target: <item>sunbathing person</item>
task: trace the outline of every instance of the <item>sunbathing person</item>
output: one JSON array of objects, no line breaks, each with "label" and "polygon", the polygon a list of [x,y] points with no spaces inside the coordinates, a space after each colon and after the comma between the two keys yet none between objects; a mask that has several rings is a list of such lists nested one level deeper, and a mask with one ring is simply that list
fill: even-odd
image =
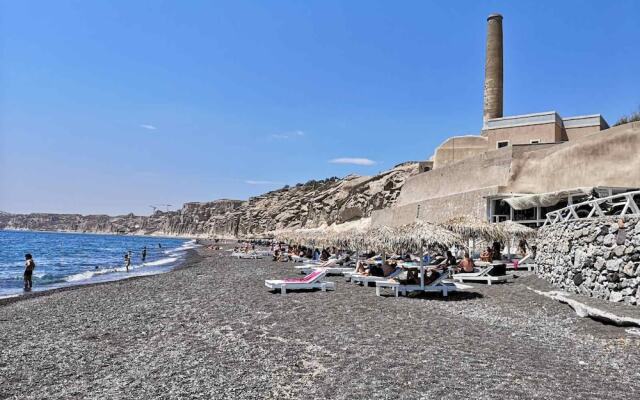
[{"label": "sunbathing person", "polygon": [[393,261],[388,261],[383,264],[381,268],[383,273],[382,277],[387,277],[393,273],[396,269],[397,267],[397,262]]},{"label": "sunbathing person", "polygon": [[364,260],[358,260],[356,264],[356,267],[355,272],[361,274],[365,274],[369,272],[370,265],[375,265],[376,263],[376,257],[375,255],[370,258],[368,258]]},{"label": "sunbathing person", "polygon": [[457,266],[457,261],[456,259],[451,252],[452,251],[447,251],[444,260],[437,265],[443,269],[445,269],[449,267],[453,267]]},{"label": "sunbathing person", "polygon": [[487,262],[491,262],[493,259],[493,251],[491,247],[487,247],[487,249],[482,252],[480,256],[481,260]]},{"label": "sunbathing person", "polygon": [[468,252],[465,252],[464,257],[460,262],[456,271],[456,273],[473,273],[474,271],[475,265]]}]

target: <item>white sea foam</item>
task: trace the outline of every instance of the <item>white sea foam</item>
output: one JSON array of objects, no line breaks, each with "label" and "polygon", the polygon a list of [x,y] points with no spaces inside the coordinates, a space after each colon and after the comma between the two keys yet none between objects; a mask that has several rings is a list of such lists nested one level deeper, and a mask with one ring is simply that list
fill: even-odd
[{"label": "white sea foam", "polygon": [[178,257],[168,257],[166,258],[165,258],[150,262],[145,262],[144,264],[140,266],[136,266],[136,268],[138,268],[144,266],[156,266],[168,264],[172,263],[178,260]]},{"label": "white sea foam", "polygon": [[[68,276],[65,279],[65,281],[70,282],[74,282],[87,280],[93,278],[94,276],[106,274],[110,273],[123,272],[127,272],[127,269],[124,267],[116,267],[114,268],[108,268],[98,269],[90,271],[86,271]],[[141,264],[134,264],[129,267],[129,272],[133,272],[138,270],[144,267],[154,267],[161,266],[174,263],[180,258],[176,257],[167,257],[161,259]]]},{"label": "white sea foam", "polygon": [[74,274],[66,277],[65,280],[68,282],[73,282],[85,280],[89,279],[94,276],[96,271],[85,271],[85,272]]}]

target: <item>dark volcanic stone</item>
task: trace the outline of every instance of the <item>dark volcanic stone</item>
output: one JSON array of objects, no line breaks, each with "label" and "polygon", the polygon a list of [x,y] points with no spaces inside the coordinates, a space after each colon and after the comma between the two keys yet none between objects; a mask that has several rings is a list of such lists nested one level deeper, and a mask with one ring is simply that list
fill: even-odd
[{"label": "dark volcanic stone", "polygon": [[576,286],[580,286],[583,282],[584,280],[582,275],[583,274],[579,272],[573,277],[573,281]]}]

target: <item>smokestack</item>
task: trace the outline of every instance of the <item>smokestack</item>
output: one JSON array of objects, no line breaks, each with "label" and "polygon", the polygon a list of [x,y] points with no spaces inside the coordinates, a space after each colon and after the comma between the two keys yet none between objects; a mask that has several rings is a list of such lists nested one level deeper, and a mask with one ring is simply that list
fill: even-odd
[{"label": "smokestack", "polygon": [[484,100],[483,123],[492,118],[499,118],[503,116],[503,38],[502,21],[503,17],[499,14],[491,14],[487,19],[487,31],[486,54],[484,91]]}]

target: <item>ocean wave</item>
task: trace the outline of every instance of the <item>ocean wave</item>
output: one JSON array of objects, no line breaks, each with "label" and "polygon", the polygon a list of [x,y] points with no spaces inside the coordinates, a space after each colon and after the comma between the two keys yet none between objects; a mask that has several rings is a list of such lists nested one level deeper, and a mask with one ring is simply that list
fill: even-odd
[{"label": "ocean wave", "polygon": [[64,281],[71,282],[85,280],[89,279],[95,275],[97,271],[86,271],[80,273],[74,274],[66,277]]},{"label": "ocean wave", "polygon": [[168,264],[178,261],[178,257],[168,257],[166,258],[165,258],[150,262],[145,262],[143,265],[135,267],[138,268],[144,266],[156,266]]},{"label": "ocean wave", "polygon": [[[64,281],[70,282],[74,282],[87,280],[99,275],[109,274],[110,273],[127,272],[126,267],[116,267],[114,268],[106,268],[80,272],[66,277]],[[176,257],[169,257],[141,264],[134,264],[129,267],[129,272],[133,272],[145,267],[149,267],[160,266],[174,263],[179,259]]]},{"label": "ocean wave", "polygon": [[184,243],[179,247],[174,249],[164,251],[164,254],[172,256],[173,255],[180,255],[184,253],[188,250],[196,248],[201,246],[197,244],[196,240],[191,240]]}]

